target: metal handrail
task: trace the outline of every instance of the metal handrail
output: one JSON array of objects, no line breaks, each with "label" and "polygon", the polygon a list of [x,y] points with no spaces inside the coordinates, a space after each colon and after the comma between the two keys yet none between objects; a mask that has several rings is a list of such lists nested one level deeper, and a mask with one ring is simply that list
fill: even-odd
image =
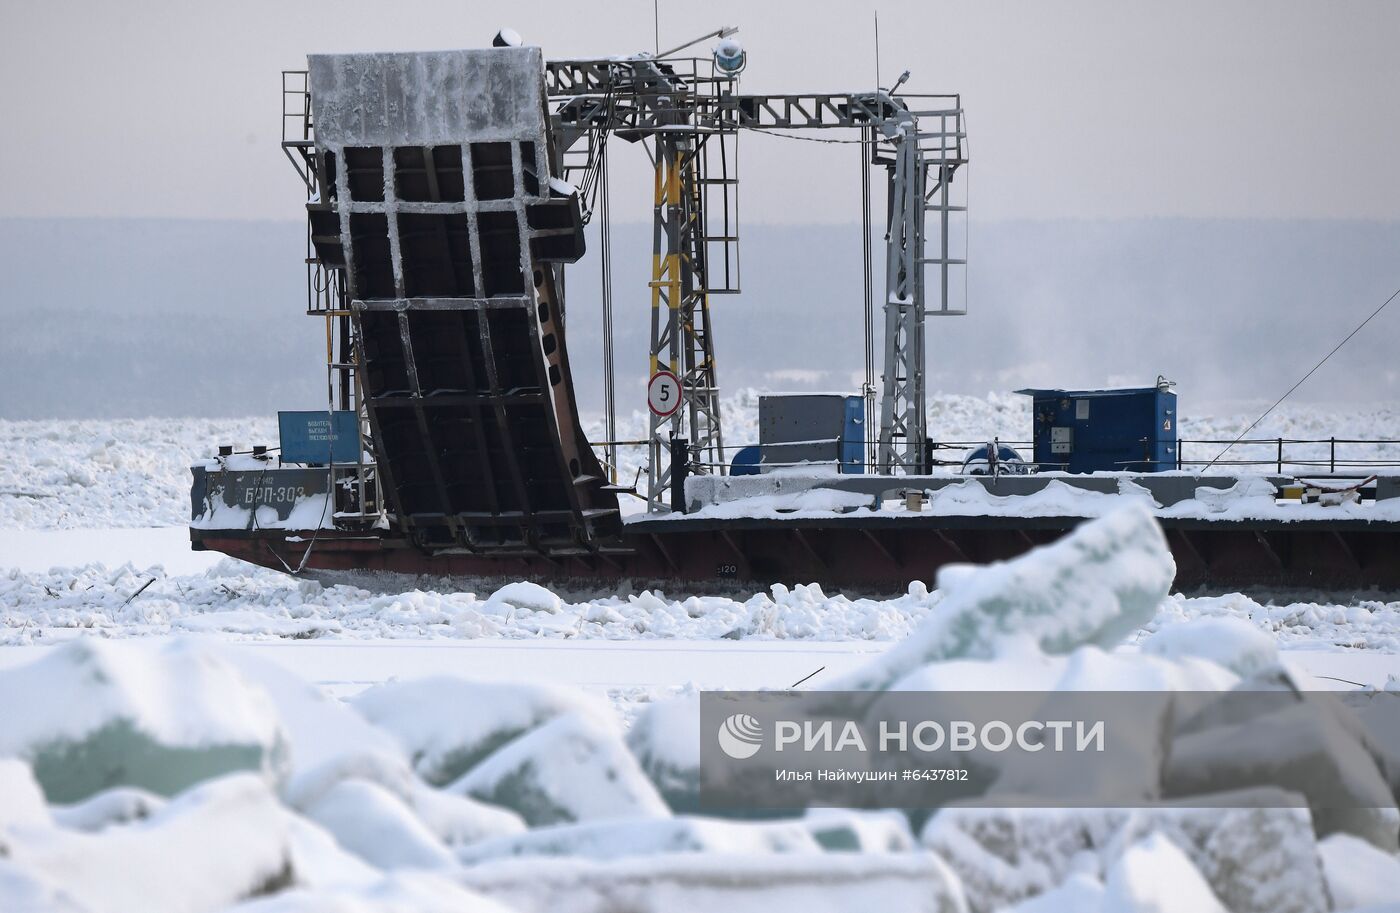
[{"label": "metal handrail", "polygon": [[[1339,469],[1400,468],[1400,459],[1384,459],[1338,455],[1336,445],[1400,445],[1400,439],[1334,438],[1303,439],[1278,437],[1230,441],[1211,439],[1182,439],[1177,442],[1177,458],[1173,461],[1176,469],[1180,470],[1195,466],[1269,467],[1282,476],[1287,468],[1326,470],[1335,474]],[[1277,453],[1270,459],[1188,460],[1182,458],[1183,447],[1188,444],[1221,445],[1230,443],[1240,446],[1274,446]],[[1330,454],[1325,458],[1315,457],[1289,458],[1283,448],[1292,445],[1328,445]],[[989,441],[930,441],[930,450],[964,450],[985,446]],[[593,442],[594,447],[646,447],[649,442],[644,439]],[[943,460],[930,458],[933,466],[959,466],[962,460]],[[1123,465],[1158,465],[1164,461],[1145,459],[1126,461]],[[1034,442],[999,440],[1000,444],[1016,447],[1032,447]],[[1068,463],[1036,463],[1042,467],[1066,467]],[[728,464],[692,462],[693,466],[716,467]],[[735,449],[760,445],[740,443]],[[865,447],[875,442],[867,440],[862,442]],[[807,442],[779,442],[778,445]],[[833,442],[841,442],[845,439],[829,439]]]}]

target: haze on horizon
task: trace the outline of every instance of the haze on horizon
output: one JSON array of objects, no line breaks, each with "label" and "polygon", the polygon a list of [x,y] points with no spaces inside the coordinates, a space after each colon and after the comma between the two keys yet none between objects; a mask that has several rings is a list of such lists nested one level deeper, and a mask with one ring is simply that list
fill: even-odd
[{"label": "haze on horizon", "polygon": [[[909,67],[908,91],[962,93],[970,138],[970,317],[935,323],[930,345],[931,388],[978,394],[1022,386],[1091,386],[1151,381],[1158,372],[1181,379],[1186,403],[1273,399],[1400,283],[1400,119],[1392,116],[1400,75],[1400,5],[1371,0],[1338,4],[1279,2],[841,3],[824,12],[800,2],[682,4],[659,3],[660,43],[670,46],[722,25],[736,25],[751,60],[740,87],[747,91],[868,90],[875,82],[873,19],[878,6],[883,85]],[[559,2],[328,2],[207,5],[158,0],[134,5],[61,0],[0,7],[0,105],[7,141],[0,145],[0,310],[12,327],[0,343],[0,418],[43,415],[234,414],[314,404],[322,382],[317,329],[303,315],[302,196],[279,144],[280,70],[302,68],[308,52],[483,46],[506,24],[555,58],[625,54],[653,48],[652,3],[626,0],[593,8]],[[820,369],[822,389],[844,384],[860,371],[859,184],[855,149],[746,133],[740,143],[744,295],[723,301],[715,319],[722,385],[786,384]],[[644,358],[651,177],[642,150],[619,142],[612,173],[620,390],[639,385]],[[1385,313],[1294,397],[1305,401],[1385,402],[1400,398],[1393,353],[1400,313]],[[569,272],[572,360],[584,406],[597,405],[597,248]]]},{"label": "haze on horizon", "polygon": [[[724,25],[735,25],[751,59],[740,88],[750,91],[868,90],[875,80],[874,12],[880,12],[881,83],[888,87],[905,67],[913,73],[905,91],[961,93],[968,114],[977,218],[1400,218],[1400,182],[1395,165],[1400,133],[1393,102],[1400,80],[1400,5],[1376,0],[1343,3],[1077,0],[1056,3],[844,2],[826,8],[798,0],[694,4],[660,0],[659,29],[663,48]],[[650,0],[619,0],[594,6],[550,0],[408,0],[389,6],[369,0],[211,4],[150,0],[137,4],[55,0],[6,4],[0,16],[0,66],[7,142],[0,145],[0,174],[7,176],[0,216],[300,219],[300,202],[278,145],[279,71],[302,68],[307,53],[486,46],[497,29],[508,24],[555,59],[653,50],[653,8]],[[752,221],[846,223],[858,219],[854,152],[754,134],[744,136],[745,212]],[[650,182],[614,173],[618,219],[646,221]],[[638,149],[633,173],[644,176],[645,159]]]}]

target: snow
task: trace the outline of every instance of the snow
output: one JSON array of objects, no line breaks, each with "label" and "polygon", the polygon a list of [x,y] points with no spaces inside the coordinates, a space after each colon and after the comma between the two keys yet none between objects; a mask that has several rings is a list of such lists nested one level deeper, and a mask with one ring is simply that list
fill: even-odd
[{"label": "snow", "polygon": [[875,599],[825,593],[818,585],[773,585],[766,593],[672,597],[659,589],[623,585],[609,595],[558,593],[559,613],[502,610],[501,602],[487,608],[490,584],[479,593],[450,587],[445,581],[424,581],[424,589],[385,593],[346,584],[326,585],[226,559],[207,572],[174,576],[133,566],[91,564],[81,567],[39,572],[0,569],[0,643],[22,643],[84,629],[103,629],[116,636],[162,634],[180,630],[261,638],[386,637],[480,638],[489,636],[609,640],[654,637],[689,640],[746,637],[766,639],[893,640],[903,636],[939,600],[919,584],[903,597]]},{"label": "snow", "polygon": [[61,826],[69,829],[90,832],[100,831],[111,825],[126,824],[149,818],[164,808],[167,802],[164,798],[136,787],[120,786],[95,794],[82,802],[67,806],[54,806],[52,810],[53,820]]},{"label": "snow", "polygon": [[[210,458],[220,444],[231,444],[240,452],[256,444],[277,444],[276,416],[239,419],[224,418],[0,421],[0,515],[0,529],[97,529],[183,526],[189,521],[189,467]],[[1032,423],[1029,397],[994,392],[982,397],[934,393],[929,398],[929,429],[937,441],[985,442],[994,437],[1007,442],[1028,440]],[[1400,427],[1400,409],[1387,405],[1366,408],[1284,404],[1249,434],[1249,440],[1400,437],[1386,430]],[[758,443],[758,390],[740,389],[723,399],[725,436],[731,447]],[[1193,414],[1189,407],[1179,423],[1182,439],[1234,439],[1258,414]],[[1357,459],[1400,461],[1400,444],[1339,446],[1339,453]],[[644,440],[649,416],[640,409],[618,415],[618,439]],[[631,480],[645,461],[645,448],[625,447],[620,450],[619,478]],[[1238,445],[1229,458],[1273,461],[1276,448],[1272,442]],[[1306,460],[1328,460],[1328,443],[1314,445],[1288,444],[1288,457]],[[593,440],[605,440],[603,416],[584,414],[584,428]],[[1185,453],[1187,459],[1210,459],[1221,448],[1198,445],[1199,452]]]},{"label": "snow", "polygon": [[333,886],[319,889],[296,889],[231,907],[228,913],[513,913],[505,907],[457,886],[442,876],[424,872],[401,872],[386,876],[369,885],[360,887]]},{"label": "snow", "polygon": [[345,780],[360,780],[377,784],[405,800],[412,796],[414,777],[404,758],[396,753],[384,751],[372,744],[337,754],[316,765],[304,769],[288,779],[281,791],[282,797],[291,806],[304,811],[318,804],[324,796]]},{"label": "snow", "polygon": [[497,838],[508,837],[525,832],[527,827],[523,819],[513,811],[462,796],[429,787],[420,783],[414,785],[409,801],[419,819],[447,846],[455,848]]},{"label": "snow", "polygon": [[1284,592],[1271,599],[1268,595],[1232,593],[1215,596],[1191,596],[1172,594],[1159,606],[1157,617],[1144,628],[1150,632],[1193,618],[1231,618],[1246,621],[1272,635],[1280,647],[1332,648],[1400,653],[1400,600],[1373,593],[1315,595]]},{"label": "snow", "polygon": [[807,827],[798,822],[734,822],[702,818],[683,817],[670,819],[643,818],[588,822],[539,828],[521,835],[484,842],[458,850],[458,859],[467,864],[479,864],[505,858],[530,857],[572,857],[604,860],[669,853],[728,853],[748,855],[780,853],[821,853],[822,846]]},{"label": "snow", "polygon": [[292,881],[295,885],[312,887],[341,886],[368,887],[383,873],[345,849],[328,832],[304,817],[286,810],[282,818],[287,829],[288,851]]},{"label": "snow", "polygon": [[256,777],[242,773],[203,784],[183,794],[151,819],[96,835],[58,830],[30,830],[11,842],[11,859],[22,869],[33,872],[71,895],[81,906],[96,911],[140,910],[144,913],[177,913],[220,908],[287,877],[290,864],[287,819],[268,786]]},{"label": "snow", "polygon": [[33,872],[25,870],[6,859],[0,857],[0,908],[10,913],[90,913],[56,885]]},{"label": "snow", "polygon": [[1220,900],[1235,913],[1303,913],[1326,908],[1326,888],[1317,854],[1310,811],[1296,807],[1297,798],[1273,787],[1261,787],[1229,796],[1216,795],[1220,807],[1191,808],[1192,800],[1184,800],[1160,812],[1136,811],[1119,837],[1123,843],[1159,829],[1186,851]]},{"label": "snow", "polygon": [[1378,849],[1366,841],[1348,834],[1334,834],[1319,842],[1318,847],[1329,891],[1336,909],[1345,910],[1396,901],[1400,896],[1400,857]]},{"label": "snow", "polygon": [[557,823],[631,817],[668,817],[671,812],[632,756],[612,720],[587,712],[573,711],[558,717],[501,747],[447,788],[451,791],[516,810],[532,827]]},{"label": "snow", "polygon": [[[749,689],[783,687],[806,678],[805,687],[820,685],[853,671],[893,645],[882,638],[837,640],[819,629],[808,636],[664,637],[560,637],[509,632],[500,637],[472,639],[401,631],[386,623],[374,633],[314,639],[240,636],[219,637],[237,643],[238,652],[260,656],[311,681],[331,695],[348,696],[389,680],[436,674],[457,675],[468,669],[473,676],[502,681],[549,683],[595,692],[670,692],[688,685]],[[1285,666],[1310,690],[1350,688],[1353,681],[1367,687],[1384,687],[1388,676],[1400,673],[1400,656],[1387,650],[1383,614],[1362,613],[1373,620],[1344,641],[1306,638],[1306,632],[1292,627],[1280,655]],[[0,644],[0,669],[26,663],[72,639],[94,635],[115,638],[156,635],[161,631],[117,626],[93,631],[85,627],[41,628],[10,630],[10,645]],[[1154,623],[1176,623],[1182,615],[1169,597]],[[1117,650],[1131,653],[1140,631]],[[994,675],[995,664],[982,667]],[[1006,685],[1020,688],[1019,679]]]},{"label": "snow", "polygon": [[[796,515],[807,517],[862,512],[868,514],[871,496],[861,493],[812,487],[781,494],[747,496],[714,504],[702,504],[700,509],[690,511],[687,516],[694,519],[757,518],[779,520],[791,519]],[[687,497],[695,497],[691,487],[687,486]],[[718,483],[721,489],[725,487],[726,479]],[[813,476],[805,476],[807,481],[813,481]],[[819,478],[831,478],[829,473]]]},{"label": "snow", "polygon": [[871,852],[906,852],[914,850],[917,844],[906,816],[899,811],[857,811],[827,808],[813,808],[807,810],[803,823],[824,849],[832,851]]},{"label": "snow", "polygon": [[1181,736],[1172,743],[1170,757],[1164,772],[1164,785],[1170,795],[1187,796],[1236,789],[1267,782],[1304,794],[1313,810],[1315,828],[1322,837],[1339,830],[1363,837],[1390,853],[1399,852],[1400,817],[1394,797],[1375,760],[1345,722],[1345,712],[1334,712],[1317,697],[1279,710]]},{"label": "snow", "polygon": [[0,568],[16,568],[24,572],[47,572],[52,568],[81,568],[97,564],[116,569],[128,564],[141,569],[159,569],[164,573],[183,575],[201,574],[227,560],[219,553],[191,551],[189,529],[181,527],[142,529],[55,529],[50,530],[0,529]]},{"label": "snow", "polygon": [[[168,795],[216,773],[253,768],[269,778],[280,777],[285,757],[284,739],[273,704],[264,691],[254,686],[231,664],[195,644],[171,643],[156,649],[137,641],[118,642],[84,639],[66,645],[31,665],[0,672],[0,705],[6,708],[5,726],[0,727],[0,754],[29,759],[50,800],[72,801],[91,795],[118,775],[122,784],[140,786]],[[117,770],[96,768],[87,759],[95,751]]]},{"label": "snow", "polygon": [[1154,506],[1146,490],[1129,482],[1120,482],[1119,493],[1109,494],[1084,490],[1054,478],[1043,489],[1026,496],[1001,496],[993,494],[982,482],[972,479],[934,491],[927,503],[927,512],[936,515],[965,516],[1020,516],[1039,517],[1074,516],[1097,517],[1113,510],[1126,498],[1140,501],[1150,508]]},{"label": "snow", "polygon": [[1051,890],[1030,898],[1007,909],[1005,913],[1095,913],[1104,909],[1104,888],[1101,882],[1092,876],[1078,873],[1069,876],[1066,881]]},{"label": "snow", "polygon": [[337,783],[318,798],[307,810],[308,816],[329,831],[341,846],[379,868],[446,868],[452,863],[452,857],[446,846],[422,823],[405,803],[382,786],[368,780],[348,779]]},{"label": "snow", "polygon": [[953,659],[994,657],[1001,642],[1010,636],[1034,638],[1046,653],[1065,653],[1082,644],[1113,645],[1150,619],[1175,575],[1175,567],[1161,530],[1147,510],[1139,505],[1127,505],[1097,522],[1084,524],[1055,543],[1011,561],[993,564],[969,574],[964,568],[938,579],[945,595],[938,612],[900,644],[872,663],[869,669],[840,683],[847,690],[883,689],[922,664]]},{"label": "snow", "polygon": [[[494,834],[477,833],[451,845],[434,819],[432,797],[447,798],[416,779],[404,755],[376,751],[341,752],[294,777],[282,792],[288,807],[266,816],[266,803],[277,804],[276,794],[254,778],[258,793],[246,801],[262,817],[258,833],[281,846],[290,880],[271,898],[246,904],[249,909],[372,909],[387,882],[376,874],[394,866],[430,866],[518,910],[600,910],[604,897],[675,909],[809,909],[866,908],[891,903],[903,909],[913,896],[950,898],[947,909],[960,909],[962,888],[976,883],[956,853],[934,840],[940,856],[964,875],[962,887],[938,858],[911,849],[903,816],[830,811],[776,823],[719,822],[685,817],[613,818]],[[1265,879],[1246,861],[1258,859],[1289,875],[1301,874],[1296,839],[1277,825],[1300,819],[1307,830],[1306,809],[1211,809],[1194,818],[1162,810],[1138,824],[1129,811],[1112,811],[1097,842],[1113,884],[1115,831],[1129,848],[1158,829],[1170,834],[1219,896],[1255,897]],[[126,836],[160,828],[187,799],[184,795],[142,822],[109,824],[90,839],[122,836],[121,845],[92,854],[103,859],[141,857],[125,845]],[[1070,866],[1041,875],[1041,891],[1072,879],[1095,883],[1099,869],[1083,870],[1069,854]],[[26,836],[29,846],[76,845],[83,854],[94,844],[70,844],[71,835]],[[22,854],[28,882],[66,884]],[[107,868],[82,872],[82,891],[105,889]],[[554,758],[552,750],[513,751],[528,735],[504,744],[496,754]],[[1311,908],[1231,903],[1231,909],[1243,913]],[[679,713],[651,734],[652,742],[683,729]],[[597,786],[572,775],[551,780],[587,794]],[[1000,659],[1018,664],[1033,654],[1024,642]],[[1102,813],[1048,810],[1067,822]],[[448,894],[457,908],[471,909],[471,894]],[[298,693],[284,686],[271,689],[280,712],[282,695]],[[1263,847],[1288,847],[1287,855],[1272,859]],[[237,883],[231,866],[214,884]],[[1136,876],[1125,883],[1134,891],[1148,891]],[[1074,655],[1056,658],[1063,676]],[[312,703],[300,712],[332,714]],[[360,853],[366,861],[355,864],[345,851]],[[310,809],[309,820],[297,818],[294,809]],[[181,886],[206,898],[210,889]],[[685,752],[672,749],[661,754],[681,759]],[[444,694],[442,704],[451,705],[457,696]],[[155,650],[156,663],[169,651]],[[1312,896],[1291,885],[1294,895]],[[1250,824],[1254,812],[1266,817]],[[1045,896],[1047,903],[1067,892]]]},{"label": "snow", "polygon": [[366,756],[389,757],[400,768],[407,768],[398,755],[395,740],[342,703],[279,664],[244,651],[227,649],[216,643],[199,639],[197,649],[214,652],[219,659],[234,667],[243,678],[264,692],[274,706],[280,734],[287,747],[287,789],[325,775],[326,770],[343,769],[346,757],[361,758]]},{"label": "snow", "polygon": [[1115,828],[1112,811],[1092,809],[1069,811],[1054,809],[987,809],[953,806],[936,811],[923,828],[921,842],[949,864],[961,880],[970,909],[978,913],[1009,907],[1024,898],[1047,892],[1072,874],[1074,860],[1085,851],[1108,842]]},{"label": "snow", "polygon": [[959,874],[972,913],[1008,909],[1031,897],[1050,897],[1032,910],[1056,910],[1054,888],[1076,878],[1080,883],[1063,892],[1071,897],[1094,896],[1093,884],[1130,848],[1155,835],[1164,835],[1186,854],[1220,900],[1234,913],[1310,913],[1328,908],[1309,812],[1296,806],[1298,797],[1269,786],[1211,798],[1207,807],[1192,807],[1193,800],[1146,809],[981,808],[953,806],[936,812],[925,827],[921,839]]},{"label": "snow", "polygon": [[1107,652],[1092,645],[1077,650],[1067,658],[1063,672],[1051,690],[1055,692],[1092,691],[1111,691],[1208,692],[1228,690],[1239,683],[1239,678],[1215,663],[1191,656],[1167,659],[1152,655]]},{"label": "snow", "polygon": [[283,789],[283,797],[291,807],[314,814],[314,809],[325,808],[324,801],[344,783],[370,784],[394,797],[396,801],[411,810],[421,824],[439,840],[448,845],[463,844],[525,831],[524,821],[512,812],[465,797],[435,789],[417,778],[402,755],[384,751],[381,742],[372,742],[359,750],[348,750],[292,777]]},{"label": "snow", "polygon": [[[874,505],[875,494],[822,487],[832,481],[834,474],[803,466],[776,480],[767,476],[694,476],[687,480],[687,496],[694,508],[686,516],[694,520],[752,518],[779,520],[878,517],[904,521],[921,517],[1096,518],[1114,512],[1126,501],[1140,502],[1160,518],[1223,521],[1260,520],[1400,520],[1400,498],[1335,504],[1310,504],[1280,500],[1274,484],[1261,476],[1243,477],[1226,488],[1196,485],[1193,496],[1164,507],[1153,499],[1150,489],[1130,479],[1116,476],[1116,492],[1090,490],[1073,483],[1084,476],[1037,474],[1045,486],[1026,494],[997,494],[992,481],[951,475],[927,486],[927,499],[918,510],[909,510],[903,501],[884,499]],[[891,479],[885,495],[903,490],[898,478]],[[1184,472],[1162,472],[1159,476],[1190,475]]]},{"label": "snow", "polygon": [[505,685],[444,676],[434,676],[379,685],[355,697],[353,705],[367,720],[393,733],[404,751],[408,752],[419,775],[430,783],[441,785],[452,782],[496,748],[562,714],[575,711],[599,713],[602,706],[577,693],[550,686]]},{"label": "snow", "polygon": [[1278,651],[1274,638],[1254,625],[1236,617],[1200,618],[1162,628],[1141,643],[1144,654],[1174,659],[1193,657],[1207,659],[1242,677],[1248,677],[1278,667]]},{"label": "snow", "polygon": [[664,910],[668,913],[771,913],[793,911],[804,913],[848,913],[853,910],[925,910],[940,913],[960,913],[965,909],[957,879],[937,857],[930,854],[743,854],[676,854],[605,861],[580,859],[556,860],[542,866],[537,859],[506,860],[471,868],[460,878],[464,884],[501,901],[520,913],[605,913],[622,910]]},{"label": "snow", "polygon": [[[910,690],[1146,689],[1172,700],[1285,668],[1305,687],[1352,688],[1308,673],[1381,686],[1400,670],[1400,601],[1375,593],[1168,594],[1171,571],[1144,496],[1136,506],[1055,486],[1029,509],[1111,514],[1065,548],[986,568],[946,568],[933,593],[918,583],[894,598],[871,599],[788,582],[753,593],[729,586],[688,594],[629,580],[609,594],[515,580],[321,583],[188,550],[188,468],[221,444],[275,443],[273,422],[0,422],[0,763],[0,910],[113,911],[481,911],[725,910],[729,913],[863,909],[1078,911],[1231,909],[1232,913],[1295,913],[1344,906],[1400,902],[1393,809],[1338,816],[1319,807],[1319,775],[1279,769],[1297,742],[1355,742],[1352,728],[1314,732],[1290,723],[1291,746],[1266,729],[1208,731],[1230,743],[1222,758],[1180,731],[1172,733],[1173,793],[1268,780],[1302,790],[1315,808],[1266,785],[1223,799],[1190,795],[1157,809],[943,809],[915,842],[903,813],[818,810],[779,822],[713,820],[692,813],[699,686],[829,688],[857,681]],[[1030,426],[1028,399],[936,396],[932,424],[940,438],[1020,440]],[[1398,412],[1281,411],[1258,435],[1377,434]],[[1400,749],[1368,742],[1347,757],[1361,778],[1334,777],[1367,802],[1384,805],[1400,778]],[[1276,506],[1251,487],[1199,497],[1191,509],[1229,516]],[[727,437],[737,444],[756,439],[756,397],[750,390],[728,402]],[[1228,437],[1244,425],[1232,419],[1186,421],[1185,436]],[[948,510],[975,509],[981,493],[961,485],[943,492]],[[623,474],[630,478],[643,453],[623,451]],[[645,426],[640,413],[621,422],[622,438]]]},{"label": "snow", "polygon": [[511,615],[517,610],[533,611],[557,615],[562,609],[562,602],[558,596],[540,585],[527,581],[516,581],[499,588],[485,602],[482,611],[491,614]]},{"label": "snow", "polygon": [[1165,836],[1155,834],[1127,849],[1108,873],[1103,900],[1103,913],[1228,913],[1184,852]]},{"label": "snow", "polygon": [[1400,676],[1392,676],[1386,684],[1386,690],[1371,691],[1364,701],[1349,695],[1348,708],[1354,713],[1366,736],[1365,743],[1367,748],[1377,760],[1380,770],[1395,794],[1400,795],[1400,700],[1396,700],[1400,686]]},{"label": "snow", "polygon": [[[1066,655],[1047,655],[1032,638],[1012,636],[1003,642],[995,658],[954,660],[929,663],[896,680],[887,690],[894,691],[983,692],[990,691],[1045,692],[1070,691],[1172,691],[1215,690],[1234,686],[1240,679],[1221,666],[1191,657],[1158,658],[1129,651],[1111,653],[1087,644]],[[1015,676],[1007,676],[1008,667],[1016,670]]]},{"label": "snow", "polygon": [[672,809],[679,812],[695,810],[699,804],[698,788],[700,759],[700,741],[693,737],[700,724],[700,701],[698,691],[650,702],[637,714],[626,736],[628,746],[646,774]]},{"label": "snow", "polygon": [[[1034,640],[1029,638],[1011,637],[1002,643],[994,659],[962,659],[929,663],[918,667],[893,682],[887,690],[896,691],[1048,691],[1063,677],[1068,657],[1046,655]],[[1009,680],[1005,672],[1008,664],[1013,664],[1018,674]]]},{"label": "snow", "polygon": [[[497,586],[457,589],[438,581],[419,581],[417,589],[381,592],[347,584],[325,585],[223,558],[208,569],[182,573],[148,568],[210,553],[190,553],[183,534],[168,541],[161,532],[128,566],[124,554],[112,554],[112,563],[76,563],[66,544],[34,543],[26,569],[6,568],[10,555],[0,551],[0,645],[50,642],[95,629],[117,638],[192,631],[236,639],[365,638],[625,640],[658,639],[694,641],[728,639],[891,642],[904,637],[944,600],[944,594],[914,586],[903,596],[875,599],[839,593],[828,594],[815,585],[776,586],[759,593],[672,594],[637,582],[624,582],[615,593],[574,594],[560,587],[561,611],[556,615],[521,610],[512,615],[486,614],[482,606]],[[1280,648],[1337,649],[1400,652],[1400,599],[1380,593],[1313,593],[1283,590],[1274,593],[1170,594],[1142,627],[1147,633],[1196,617],[1237,617],[1273,634]],[[53,564],[76,564],[60,571],[38,570]]]},{"label": "snow", "polygon": [[[1108,653],[1092,645],[1075,650],[1066,660],[1061,677],[1036,708],[1036,719],[1066,719],[1076,711],[1094,713],[1106,723],[1106,753],[1083,756],[1057,755],[1035,760],[1025,755],[989,756],[984,751],[973,756],[978,763],[1000,771],[990,791],[1005,797],[1028,796],[1076,797],[1105,804],[1150,803],[1161,798],[1162,765],[1170,751],[1173,720],[1201,697],[1190,693],[1229,690],[1239,679],[1222,668],[1193,657],[1171,662],[1154,656]],[[1154,699],[1129,702],[1096,697],[1132,691],[1154,692]],[[1086,697],[1074,692],[1096,692]]]},{"label": "snow", "polygon": [[253,444],[277,444],[276,416],[248,419],[173,419],[0,421],[0,500],[0,529],[80,529],[184,526],[190,518],[190,466],[214,454],[220,444],[233,444],[236,450],[249,450]]},{"label": "snow", "polygon": [[52,820],[50,812],[45,803],[45,797],[28,764],[18,759],[0,757],[0,832],[10,829],[51,826]]}]

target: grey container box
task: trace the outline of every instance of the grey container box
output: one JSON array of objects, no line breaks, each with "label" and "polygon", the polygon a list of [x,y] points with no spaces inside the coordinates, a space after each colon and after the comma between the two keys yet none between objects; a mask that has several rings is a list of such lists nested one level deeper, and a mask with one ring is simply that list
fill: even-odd
[{"label": "grey container box", "polygon": [[845,420],[846,396],[842,394],[775,394],[759,396],[760,471],[766,472],[804,462],[831,465],[834,472],[840,458],[840,444]]}]

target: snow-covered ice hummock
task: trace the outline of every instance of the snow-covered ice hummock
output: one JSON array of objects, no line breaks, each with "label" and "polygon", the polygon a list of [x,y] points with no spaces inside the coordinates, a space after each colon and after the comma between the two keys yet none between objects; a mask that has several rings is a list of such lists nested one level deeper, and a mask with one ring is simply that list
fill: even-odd
[{"label": "snow-covered ice hummock", "polygon": [[209,777],[235,770],[255,770],[271,782],[285,774],[287,748],[273,703],[264,691],[253,686],[233,664],[190,644],[173,643],[157,651],[140,650],[89,637],[71,643],[28,666],[0,671],[0,707],[5,708],[0,729],[0,756],[15,756],[27,760],[51,801],[70,802],[84,799],[111,785],[135,786],[168,796]]},{"label": "snow-covered ice hummock", "polygon": [[606,716],[584,711],[574,711],[558,716],[496,750],[446,788],[449,792],[466,795],[515,810],[532,826],[622,818],[669,817],[670,810],[629,751],[615,722]]},{"label": "snow-covered ice hummock", "polygon": [[427,781],[440,786],[450,783],[503,744],[557,716],[573,711],[600,712],[601,705],[581,693],[550,685],[505,685],[444,676],[437,676],[377,685],[353,699],[353,705],[367,720],[393,733],[412,759],[416,770]]},{"label": "snow-covered ice hummock", "polygon": [[900,643],[860,671],[831,687],[835,690],[880,690],[924,664],[948,660],[993,658],[1009,639],[1031,640],[1047,654],[1062,654],[1084,644],[1111,647],[1151,620],[1175,576],[1175,565],[1160,528],[1145,506],[1131,504],[1096,522],[1083,524],[1067,536],[1020,559],[981,567],[954,565],[940,569],[937,586],[944,595],[937,613]]},{"label": "snow-covered ice hummock", "polygon": [[[198,637],[166,643],[88,635],[0,676],[0,910],[143,911],[453,911],[598,913],[621,909],[760,913],[919,909],[951,913],[1180,910],[1243,913],[1323,913],[1340,905],[1399,902],[1395,747],[1357,735],[1372,706],[1338,712],[1333,722],[1291,726],[1288,715],[1314,706],[1280,670],[1273,636],[1243,622],[1178,617],[1167,589],[1173,568],[1160,532],[1144,509],[1131,507],[1012,562],[945,573],[942,594],[911,593],[907,640],[842,681],[839,686],[884,689],[1021,689],[1048,706],[1077,690],[1144,690],[1162,695],[1159,729],[1167,750],[1136,767],[1144,809],[948,807],[933,814],[799,809],[783,820],[719,820],[696,813],[698,696],[689,692],[624,715],[608,703],[553,689],[441,677],[388,683],[344,703],[222,641]],[[530,587],[514,587],[478,615],[548,624],[575,609]],[[1242,688],[1270,688],[1283,704],[1272,718],[1239,721],[1222,701]],[[1330,814],[1319,782],[1354,804],[1382,805],[1371,814]],[[1145,627],[1158,629],[1135,650],[1110,652]],[[1285,724],[1305,736],[1289,751],[1276,731]],[[1345,749],[1341,760],[1319,757],[1323,744]]]}]

